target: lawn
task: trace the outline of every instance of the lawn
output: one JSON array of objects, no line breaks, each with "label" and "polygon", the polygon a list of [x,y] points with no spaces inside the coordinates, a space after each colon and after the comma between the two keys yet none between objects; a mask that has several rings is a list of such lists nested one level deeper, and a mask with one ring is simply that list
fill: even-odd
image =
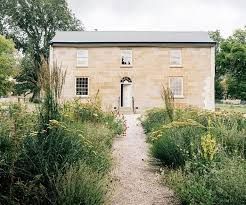
[{"label": "lawn", "polygon": [[237,112],[246,113],[246,105],[237,105],[225,104],[221,104],[217,103],[216,105],[216,109],[228,111],[233,111]]}]

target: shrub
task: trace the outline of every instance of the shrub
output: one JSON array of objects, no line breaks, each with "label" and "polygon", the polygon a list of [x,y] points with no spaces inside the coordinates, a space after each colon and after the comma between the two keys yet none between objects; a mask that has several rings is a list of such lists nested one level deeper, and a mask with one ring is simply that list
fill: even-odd
[{"label": "shrub", "polygon": [[199,150],[197,149],[200,147],[201,135],[205,131],[201,128],[194,127],[190,126],[192,127],[177,127],[165,129],[161,131],[159,135],[160,135],[158,140],[153,141],[151,148],[151,152],[153,156],[159,159],[166,165],[174,167],[184,166],[186,160],[194,158],[197,154]]},{"label": "shrub", "polygon": [[187,205],[210,205],[214,204],[214,197],[212,191],[207,187],[207,183],[206,178],[208,178],[204,176],[200,177],[199,175],[190,174],[186,175],[180,170],[176,170],[178,171],[170,171],[167,175],[165,179],[165,181],[170,187],[174,189],[180,200],[182,204]]},{"label": "shrub", "polygon": [[210,176],[209,179],[210,186],[213,193],[215,195],[214,200],[214,204],[223,205],[237,205],[246,204],[246,165],[245,161],[239,158],[240,159],[225,159],[223,163],[221,168],[217,168],[213,170],[212,171]]},{"label": "shrub", "polygon": [[[85,203],[100,204],[104,199],[107,190],[105,186],[106,177],[111,165],[111,150],[113,138],[117,132],[120,133],[122,125],[120,120],[115,120],[115,115],[106,113],[104,114],[105,118],[99,122],[83,122],[73,116],[64,116],[60,107],[58,107],[56,115],[51,111],[42,112],[42,115],[32,121],[33,115],[25,114],[19,111],[18,115],[13,115],[13,120],[9,115],[9,108],[7,107],[1,119],[7,119],[6,122],[0,124],[4,129],[0,130],[3,134],[0,137],[0,145],[1,149],[0,162],[0,187],[1,191],[0,196],[0,204],[45,204],[54,203],[64,200],[60,198],[65,187],[66,176],[70,174],[79,180],[85,182],[80,184],[75,180],[70,182],[69,187],[77,187],[75,192],[66,192],[66,199],[84,195]],[[56,189],[57,177],[64,183],[59,190],[60,192]],[[13,126],[13,122],[17,122],[16,127],[14,138],[8,133],[12,133]],[[26,130],[22,130],[21,124],[25,122],[32,122],[32,125],[25,125]],[[83,173],[83,178],[79,176],[76,172]],[[17,146],[15,139],[20,139]],[[81,160],[84,164],[79,168]],[[50,119],[54,115],[56,119]],[[85,193],[88,188],[88,195]],[[43,106],[41,110],[46,109]],[[51,105],[49,108],[53,109]]]},{"label": "shrub", "polygon": [[167,119],[165,110],[153,110],[147,113],[146,117],[142,123],[151,143],[151,152],[153,156],[159,159],[170,168],[175,168],[180,167],[181,169],[171,170],[165,179],[166,183],[172,187],[180,198],[183,204],[231,204],[233,205],[246,204],[245,182],[246,176],[246,167],[245,158],[246,150],[245,145],[246,135],[246,118],[237,113],[217,112],[210,112],[191,108],[185,109],[175,109],[174,116],[172,123]]},{"label": "shrub", "polygon": [[153,131],[158,129],[160,126],[169,122],[169,119],[168,114],[165,109],[160,109],[157,108],[150,110],[145,114],[144,119],[142,119],[142,124],[146,133],[149,133]]},{"label": "shrub", "polygon": [[92,170],[85,164],[85,163],[81,162],[77,165],[71,166],[66,170],[65,174],[59,175],[56,181],[56,188],[58,192],[58,198],[57,203],[60,204],[68,205],[72,204],[77,205],[98,205],[103,203],[105,199],[106,191],[106,182],[103,176]]},{"label": "shrub", "polygon": [[166,165],[174,168],[179,166],[183,166],[185,163],[185,157],[180,149],[175,142],[176,141],[169,136],[163,136],[157,141],[155,141],[151,148],[151,152],[153,156],[159,159]]}]

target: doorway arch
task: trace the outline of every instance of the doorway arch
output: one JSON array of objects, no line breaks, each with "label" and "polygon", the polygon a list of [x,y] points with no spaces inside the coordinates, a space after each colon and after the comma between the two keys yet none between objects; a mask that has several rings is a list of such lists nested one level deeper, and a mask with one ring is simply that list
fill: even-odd
[{"label": "doorway arch", "polygon": [[127,77],[123,77],[120,82],[121,88],[121,107],[131,107],[132,103],[132,82],[131,78]]}]

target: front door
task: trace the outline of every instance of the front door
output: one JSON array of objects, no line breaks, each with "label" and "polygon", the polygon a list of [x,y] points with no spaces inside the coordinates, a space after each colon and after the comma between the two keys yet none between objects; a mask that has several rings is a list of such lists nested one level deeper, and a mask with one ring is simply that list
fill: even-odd
[{"label": "front door", "polygon": [[122,105],[123,103],[122,107],[131,107],[132,97],[132,84],[123,84],[122,87],[122,93],[123,91],[122,95],[123,99],[122,100]]}]

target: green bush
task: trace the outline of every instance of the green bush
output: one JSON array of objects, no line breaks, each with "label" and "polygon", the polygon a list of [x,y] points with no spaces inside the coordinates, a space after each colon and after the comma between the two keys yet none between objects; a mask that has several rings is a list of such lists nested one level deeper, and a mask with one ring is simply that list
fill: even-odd
[{"label": "green bush", "polygon": [[185,163],[185,156],[180,147],[175,143],[175,139],[171,138],[173,137],[167,134],[170,132],[166,133],[165,134],[165,135],[160,137],[157,141],[155,141],[151,147],[151,152],[154,157],[157,158],[166,165],[174,168],[176,167],[183,166]]},{"label": "green bush", "polygon": [[246,204],[246,164],[245,160],[239,159],[226,159],[223,163],[221,168],[217,168],[213,170],[212,170],[211,174],[209,178],[210,188],[213,192],[214,196],[214,204],[223,205],[237,205]]},{"label": "green bush", "polygon": [[[53,204],[65,202],[69,205],[69,200],[73,200],[71,204],[101,204],[104,199],[107,188],[105,184],[107,180],[107,174],[110,169],[111,163],[111,150],[114,136],[121,133],[123,129],[122,121],[113,114],[100,111],[102,115],[99,120],[94,121],[81,119],[74,109],[70,109],[70,112],[64,112],[64,108],[55,103],[53,99],[45,99],[39,110],[40,114],[33,114],[28,112],[17,104],[12,107],[6,106],[0,110],[0,135],[0,187],[1,191],[0,196],[0,204]],[[69,175],[74,178],[68,183]],[[47,97],[52,98],[52,96]]]},{"label": "green bush", "polygon": [[195,173],[191,173],[187,175],[180,170],[176,170],[178,171],[170,171],[165,178],[165,182],[175,191],[182,204],[187,205],[210,205],[214,204],[214,196],[211,190],[207,188],[207,183],[206,178],[208,177],[203,176],[201,177],[198,175],[193,174]]},{"label": "green bush", "polygon": [[148,112],[142,123],[149,139],[151,152],[154,157],[160,160],[171,168],[181,167],[181,169],[171,170],[165,178],[166,183],[173,188],[183,204],[218,204],[233,205],[246,204],[245,182],[246,176],[246,166],[245,162],[246,152],[245,144],[246,140],[246,118],[240,114],[236,113],[220,112],[212,112],[190,108],[185,109],[176,109],[174,113],[173,121],[169,123],[165,110],[153,110]]},{"label": "green bush", "polygon": [[191,127],[180,127],[165,129],[162,133],[161,131],[157,140],[154,140],[151,147],[151,153],[152,153],[154,157],[161,160],[165,165],[175,167],[183,166],[185,165],[185,161],[188,160],[193,159],[197,154],[198,153],[201,141],[201,134],[204,133],[204,129],[190,126]]},{"label": "green bush", "polygon": [[160,126],[169,122],[169,119],[167,111],[163,109],[159,109],[155,108],[156,109],[149,110],[145,115],[143,121],[142,119],[142,124],[146,133],[149,133],[159,128]]},{"label": "green bush", "polygon": [[66,170],[65,174],[58,176],[56,183],[56,188],[58,192],[58,204],[71,205],[71,204],[76,205],[90,205],[103,204],[105,199],[106,191],[106,184],[107,182],[104,177],[99,174],[91,169],[84,163],[80,161],[79,165],[75,165],[70,167]]}]

